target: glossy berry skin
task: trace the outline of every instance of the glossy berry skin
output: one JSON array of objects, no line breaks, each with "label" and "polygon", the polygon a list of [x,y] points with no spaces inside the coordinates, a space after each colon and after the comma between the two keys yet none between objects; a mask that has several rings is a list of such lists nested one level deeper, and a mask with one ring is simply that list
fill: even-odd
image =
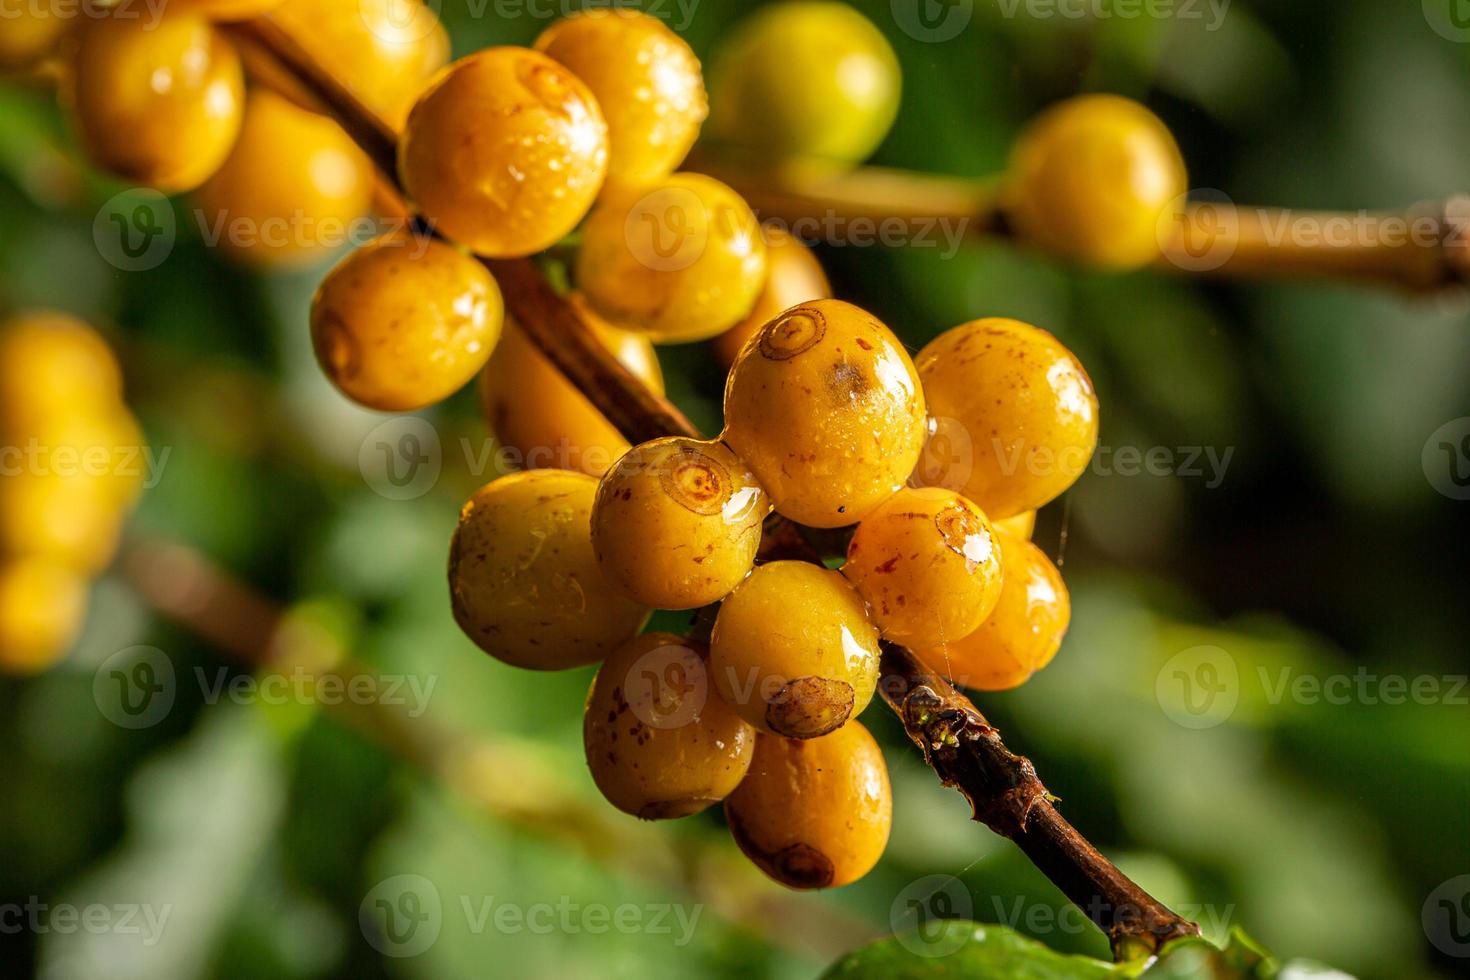
[{"label": "glossy berry skin", "polygon": [[929,646],[966,636],[980,626],[999,600],[1002,584],[1002,567],[996,533],[982,511],[963,497],[949,490],[905,488],[870,512],[853,534],[842,571],[867,601],[872,616],[886,640],[908,646]]},{"label": "glossy berry skin", "polygon": [[77,130],[93,162],[120,177],[170,194],[196,188],[224,162],[239,132],[244,110],[243,74],[235,48],[202,17],[185,15],[164,17],[154,26],[145,16],[82,17],[67,96]]},{"label": "glossy berry skin", "polygon": [[972,321],[942,334],[919,352],[916,363],[940,437],[927,448],[915,479],[919,484],[957,489],[996,521],[1038,508],[1066,491],[1087,468],[1097,443],[1098,403],[1090,378],[1076,357],[1050,333],[1019,321],[995,318]]},{"label": "glossy berry skin", "polygon": [[854,524],[905,484],[918,461],[926,431],[925,395],[907,351],[887,327],[858,307],[837,300],[823,300],[795,306],[767,324],[746,347],[729,374],[724,401],[726,429],[722,438],[745,460],[770,495],[775,509],[790,519],[812,527],[827,528]]},{"label": "glossy berry skin", "polygon": [[87,586],[85,578],[66,566],[44,559],[22,559],[0,560],[0,672],[25,675],[37,673],[53,665],[66,654],[77,638],[86,614]]},{"label": "glossy berry skin", "polygon": [[650,610],[624,597],[602,574],[591,545],[590,518],[597,481],[585,474],[556,470],[535,470],[503,477],[479,489],[463,508],[450,548],[449,580],[454,616],[466,635],[493,657],[514,666],[536,670],[559,670],[599,662],[637,634],[647,619]]},{"label": "glossy berry skin", "polygon": [[111,413],[121,405],[122,383],[120,368],[109,346],[93,328],[69,314],[49,311],[35,311],[18,315],[0,325],[0,428],[11,432],[50,419],[78,413],[89,415]]},{"label": "glossy berry skin", "polygon": [[767,248],[767,278],[754,307],[746,318],[714,339],[711,344],[717,356],[727,367],[732,365],[747,342],[769,321],[790,307],[813,300],[830,298],[832,294],[830,283],[812,250],[775,224],[762,225],[762,232]]},{"label": "glossy berry skin", "polygon": [[657,18],[635,10],[593,9],[571,14],[549,27],[536,41],[535,48],[567,67],[589,87],[606,117],[610,141],[608,185],[637,188],[665,178],[679,166],[695,142],[709,109],[699,63],[689,45]]},{"label": "glossy berry skin", "polygon": [[726,798],[744,778],[755,750],[755,732],[715,695],[709,683],[704,652],[682,638],[666,633],[649,633],[625,643],[600,666],[586,702],[583,732],[587,762],[595,783],[606,799],[621,811],[646,819],[669,819],[695,814]]},{"label": "glossy berry skin", "polygon": [[744,463],[722,443],[677,437],[652,440],[628,451],[601,480],[592,519],[593,542],[605,574],[631,597],[657,609],[690,609],[716,602],[728,595],[751,570],[761,539],[763,521],[771,509],[766,495]]},{"label": "glossy berry skin", "polygon": [[[577,390],[531,342],[512,320],[508,320],[502,337],[480,377],[479,391],[482,408],[491,431],[503,446],[517,454],[520,468],[558,468],[579,470],[600,477],[630,445],[581,392]],[[653,345],[641,335],[614,328],[593,313],[577,293],[567,297],[594,334],[622,365],[658,394],[665,392],[662,373]]]},{"label": "glossy berry skin", "polygon": [[897,57],[882,33],[860,13],[843,2],[794,2],[763,7],[739,26],[715,57],[711,73],[711,137],[760,154],[766,162],[798,159],[842,167],[866,160],[884,139],[896,118],[900,100],[901,74]]},{"label": "glossy berry skin", "polygon": [[327,376],[342,393],[363,406],[383,411],[410,411],[440,402],[472,380],[485,364],[499,339],[504,315],[503,300],[493,277],[481,264],[444,242],[403,232],[385,236],[346,257],[325,279],[313,300],[310,327],[317,358]]},{"label": "glossy berry skin", "polygon": [[497,46],[458,61],[440,73],[412,108],[399,149],[399,172],[405,186],[428,220],[446,235],[481,255],[496,257],[526,256],[549,248],[581,222],[602,187],[608,164],[608,127],[590,90],[566,68],[541,53],[521,48]]},{"label": "glossy berry skin", "polygon": [[318,262],[347,241],[356,224],[368,214],[372,201],[374,176],[370,162],[339,126],[328,118],[312,113],[267,90],[252,91],[239,138],[223,166],[193,195],[203,223],[219,232],[219,247],[232,258],[263,269],[300,266]]},{"label": "glossy berry skin", "polygon": [[720,696],[756,729],[797,738],[812,738],[837,729],[866,708],[876,688],[879,657],[878,633],[860,596],[840,573],[800,561],[781,561],[759,566],[722,602],[712,634],[710,667]]},{"label": "glossy berry skin", "polygon": [[1011,517],[991,522],[996,529],[1006,531],[1018,537],[1028,540],[1032,538],[1036,522],[1037,514],[1035,510],[1020,513]]},{"label": "glossy berry skin", "polygon": [[615,324],[642,332],[656,342],[679,343],[706,339],[725,331],[750,313],[762,289],[767,272],[766,251],[756,218],[744,200],[726,185],[701,174],[679,173],[638,191],[608,194],[588,218],[575,270],[577,284],[595,310]]},{"label": "glossy berry skin", "polygon": [[860,879],[877,864],[887,846],[892,824],[892,790],[881,750],[866,728],[856,721],[820,738],[798,740],[763,734],[757,737],[756,751],[745,779],[725,803],[725,813],[735,840],[750,860],[772,879],[795,890],[839,887]]},{"label": "glossy berry skin", "polygon": [[396,130],[401,130],[409,109],[431,77],[449,61],[450,47],[448,34],[429,5],[419,0],[287,0],[269,14],[317,62],[350,90],[365,105]]},{"label": "glossy berry skin", "polygon": [[61,39],[77,20],[75,16],[64,15],[58,5],[43,3],[33,3],[28,0],[5,0],[0,6],[0,66],[0,70],[22,69],[33,65],[55,51]]},{"label": "glossy berry skin", "polygon": [[1070,622],[1070,598],[1060,573],[1043,552],[1032,543],[1003,531],[997,533],[1005,572],[1004,585],[996,607],[982,625],[967,637],[914,651],[926,665],[963,686],[984,691],[1001,691],[1019,686],[1050,662],[1058,651]]},{"label": "glossy berry skin", "polygon": [[1147,108],[1131,100],[1107,94],[1076,97],[1049,109],[1032,122],[1014,146],[1008,170],[1005,205],[1011,221],[1022,236],[1057,256],[1098,266],[1123,269],[1144,265],[1160,256],[1164,232],[1174,231],[1170,216],[1181,213],[1188,184],[1184,160],[1168,128]]}]

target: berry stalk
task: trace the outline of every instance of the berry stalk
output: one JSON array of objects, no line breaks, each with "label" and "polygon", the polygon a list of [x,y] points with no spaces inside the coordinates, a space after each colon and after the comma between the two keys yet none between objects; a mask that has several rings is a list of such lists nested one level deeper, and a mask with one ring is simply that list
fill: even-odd
[{"label": "berry stalk", "polygon": [[[1107,934],[1119,960],[1155,950],[1171,938],[1198,933],[1198,927],[1168,910],[1120,872],[1059,815],[1029,761],[1008,751],[998,733],[962,693],[920,664],[907,650],[889,645],[883,655],[882,694],[942,781],[960,789],[971,802],[978,820],[1017,843],[1038,867]],[[554,290],[533,260],[481,260],[500,282],[507,309],[536,346],[632,443],[664,436],[701,437],[691,422],[671,403],[651,391],[601,346],[577,312]],[[396,139],[391,129],[326,73],[279,27],[264,19],[228,27],[232,35],[269,56],[333,116],[396,186]],[[768,522],[761,558],[820,559],[800,527],[778,518]]]}]

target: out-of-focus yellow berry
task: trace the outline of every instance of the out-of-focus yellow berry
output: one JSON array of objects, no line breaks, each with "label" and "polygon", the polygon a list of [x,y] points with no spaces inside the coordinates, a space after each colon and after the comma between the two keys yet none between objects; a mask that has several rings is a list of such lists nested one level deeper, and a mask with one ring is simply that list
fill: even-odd
[{"label": "out-of-focus yellow berry", "polygon": [[745,779],[726,802],[725,812],[733,836],[742,851],[770,878],[795,890],[844,886],[862,877],[876,865],[886,848],[892,823],[892,791],[882,751],[865,727],[855,721],[828,735],[804,741],[763,734],[758,736],[755,754]]},{"label": "out-of-focus yellow berry", "polygon": [[811,738],[831,732],[856,716],[868,705],[877,686],[879,652],[878,633],[860,596],[840,573],[800,561],[779,561],[756,568],[722,603],[712,634],[710,667],[720,696],[757,729],[798,738]]},{"label": "out-of-focus yellow berry", "polygon": [[418,0],[288,0],[269,14],[323,68],[345,85],[361,102],[394,128],[401,130],[409,109],[434,73],[448,62],[451,46],[447,32],[430,6]]},{"label": "out-of-focus yellow berry", "polygon": [[0,326],[0,430],[14,432],[46,419],[73,414],[106,414],[120,405],[122,384],[116,357],[101,336],[87,324],[63,312],[36,311],[17,315]]},{"label": "out-of-focus yellow berry", "polygon": [[654,440],[633,448],[602,478],[592,519],[593,541],[603,569],[610,579],[638,601],[658,609],[690,609],[723,599],[750,572],[762,537],[762,525],[771,508],[766,495],[744,463],[723,444],[678,437]]},{"label": "out-of-focus yellow berry", "polygon": [[859,308],[837,300],[821,300],[796,306],[767,324],[745,349],[730,372],[725,395],[725,441],[745,460],[769,494],[776,510],[792,520],[813,527],[836,527],[855,523],[905,484],[918,461],[926,433],[925,396],[906,350],[886,326]]},{"label": "out-of-focus yellow berry", "polygon": [[768,224],[761,228],[767,247],[767,279],[754,308],[744,320],[711,341],[716,354],[726,366],[732,365],[747,342],[769,321],[792,306],[815,300],[831,298],[830,284],[818,260],[807,246],[776,225]]},{"label": "out-of-focus yellow berry", "polygon": [[1039,508],[1065,491],[1087,469],[1098,439],[1098,403],[1090,378],[1076,357],[1050,333],[1016,320],[994,318],[973,321],[945,332],[920,351],[916,361],[936,426],[914,478],[918,484],[956,489],[997,520]]},{"label": "out-of-focus yellow berry", "polygon": [[754,751],[755,732],[716,696],[709,682],[704,653],[683,638],[663,633],[647,633],[622,646],[603,663],[589,692],[584,715],[584,746],[591,775],[604,796],[618,809],[645,819],[677,818],[702,811],[728,796],[746,774]]},{"label": "out-of-focus yellow berry", "polygon": [[737,28],[715,57],[711,73],[710,135],[761,155],[766,162],[793,159],[843,166],[862,162],[882,143],[897,116],[901,91],[901,74],[897,57],[882,32],[849,4],[833,2],[790,2],[763,7]]},{"label": "out-of-focus yellow berry", "polygon": [[399,171],[406,190],[437,229],[479,254],[496,257],[526,256],[546,249],[575,228],[589,210],[605,179],[608,156],[607,125],[591,92],[571,71],[541,53],[511,46],[486,49],[455,63],[440,73],[412,108],[399,149]]},{"label": "out-of-focus yellow berry", "polygon": [[69,99],[78,132],[95,163],[130,181],[170,193],[191,190],[208,178],[225,160],[240,130],[244,103],[242,68],[234,48],[202,16],[165,16],[155,23],[117,11],[109,15],[81,18],[71,77]]},{"label": "out-of-focus yellow berry", "polygon": [[226,21],[244,20],[258,16],[281,6],[284,0],[169,0],[175,9],[207,17],[213,20]]},{"label": "out-of-focus yellow berry", "polygon": [[55,51],[60,40],[76,21],[75,10],[66,10],[62,4],[47,3],[36,0],[0,0],[0,69],[8,70],[28,67]]},{"label": "out-of-focus yellow berry", "polygon": [[503,299],[493,277],[479,262],[441,241],[405,232],[385,236],[352,254],[330,272],[314,298],[311,315],[312,337],[318,360],[330,380],[348,397],[367,407],[385,411],[410,411],[440,402],[472,380],[487,361],[500,336],[504,314]]},{"label": "out-of-focus yellow berry", "polygon": [[640,631],[650,611],[622,595],[603,575],[592,548],[590,521],[597,481],[585,474],[556,470],[535,470],[503,477],[481,488],[464,507],[450,548],[449,579],[454,616],[466,635],[488,653],[507,664],[535,670],[559,670],[601,661]]},{"label": "out-of-focus yellow berry", "polygon": [[686,42],[655,17],[635,10],[591,10],[574,13],[552,25],[537,39],[535,47],[571,70],[592,90],[607,120],[610,140],[608,186],[637,186],[652,183],[669,175],[679,166],[696,140],[708,108],[699,62]]},{"label": "out-of-focus yellow berry", "polygon": [[0,562],[0,673],[33,674],[49,668],[69,651],[80,631],[86,614],[87,586],[85,578],[66,566],[43,559],[8,559]]},{"label": "out-of-focus yellow berry", "polygon": [[1148,109],[1132,100],[1107,94],[1076,97],[1045,111],[1025,129],[1013,149],[1003,202],[1018,233],[1051,253],[1077,261],[1110,268],[1131,268],[1149,263],[1161,253],[1160,222],[1182,209],[1188,186],[1184,160],[1168,128]]},{"label": "out-of-focus yellow berry", "polygon": [[905,488],[870,512],[854,533],[842,571],[867,601],[872,615],[886,640],[909,646],[929,646],[968,635],[992,612],[1002,588],[1002,565],[995,531],[979,507],[950,490]]},{"label": "out-of-focus yellow berry", "polygon": [[252,91],[239,139],[224,165],[194,194],[202,222],[218,237],[219,247],[238,260],[263,268],[315,263],[345,243],[371,207],[374,177],[371,163],[334,121],[304,110],[270,91]]},{"label": "out-of-focus yellow berry", "polygon": [[914,651],[926,665],[965,687],[988,691],[1006,690],[1019,686],[1050,662],[1059,649],[1070,622],[1070,597],[1058,569],[1036,545],[1001,530],[997,533],[1005,572],[1004,583],[997,606],[981,626],[966,637]]},{"label": "out-of-focus yellow berry", "polygon": [[616,325],[641,331],[657,342],[693,342],[719,334],[750,314],[764,284],[767,270],[766,250],[756,218],[744,200],[726,185],[701,174],[679,173],[639,191],[605,195],[586,223],[575,269],[577,283],[594,309]]},{"label": "out-of-focus yellow berry", "polygon": [[[501,444],[516,452],[521,468],[555,468],[579,470],[599,477],[628,449],[629,443],[529,340],[512,319],[508,320],[502,337],[479,380],[480,401],[490,429]],[[588,308],[578,293],[567,298],[601,342],[619,362],[658,394],[664,394],[663,378],[656,352],[646,337],[610,326]]]},{"label": "out-of-focus yellow berry", "polygon": [[1034,510],[1030,510],[1011,517],[993,521],[994,527],[1000,530],[1004,530],[1023,539],[1030,540],[1033,534],[1038,513]]}]

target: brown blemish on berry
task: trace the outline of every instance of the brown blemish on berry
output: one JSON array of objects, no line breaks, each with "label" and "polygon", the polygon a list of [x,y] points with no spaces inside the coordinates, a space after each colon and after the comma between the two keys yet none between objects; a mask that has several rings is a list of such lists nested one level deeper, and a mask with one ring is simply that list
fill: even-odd
[{"label": "brown blemish on berry", "polygon": [[830,886],[835,877],[835,867],[831,859],[818,849],[803,842],[791,844],[774,851],[769,851],[759,846],[751,836],[735,808],[727,805],[725,809],[732,836],[744,854],[765,872],[790,887],[800,889],[816,889]]},{"label": "brown blemish on berry", "polygon": [[771,360],[783,361],[791,359],[805,352],[818,344],[826,333],[827,325],[825,316],[818,310],[807,307],[798,307],[766,325],[761,334],[758,347],[762,355]]},{"label": "brown blemish on berry", "polygon": [[732,481],[725,467],[713,458],[695,449],[685,447],[673,456],[661,470],[660,481],[666,494],[673,500],[694,513],[704,516],[711,516],[721,513],[731,494]]},{"label": "brown blemish on berry", "polygon": [[810,676],[787,682],[767,705],[765,720],[768,727],[774,732],[792,738],[815,738],[835,730],[843,725],[851,715],[855,704],[855,693],[851,685],[845,682],[817,676]]}]

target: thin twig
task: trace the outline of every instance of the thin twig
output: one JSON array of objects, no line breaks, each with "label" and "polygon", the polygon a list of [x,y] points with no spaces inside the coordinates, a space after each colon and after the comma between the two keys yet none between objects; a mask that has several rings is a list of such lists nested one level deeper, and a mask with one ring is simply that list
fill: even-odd
[{"label": "thin twig", "polygon": [[[1015,842],[1060,889],[1107,933],[1118,957],[1154,950],[1171,938],[1198,933],[1198,927],[1165,908],[1103,858],[1056,812],[1028,760],[1007,751],[999,736],[969,700],[900,647],[889,647],[883,656],[884,696],[942,781],[959,788],[973,804],[976,818]],[[620,366],[530,260],[485,261],[499,279],[509,311],[536,345],[631,442],[664,435],[701,436],[685,416]],[[376,162],[393,162],[395,135],[268,21],[256,21],[232,29],[239,37],[264,49],[332,112],[340,125]],[[795,526],[779,520],[768,526],[767,556],[780,552],[808,557],[816,555]]]}]

